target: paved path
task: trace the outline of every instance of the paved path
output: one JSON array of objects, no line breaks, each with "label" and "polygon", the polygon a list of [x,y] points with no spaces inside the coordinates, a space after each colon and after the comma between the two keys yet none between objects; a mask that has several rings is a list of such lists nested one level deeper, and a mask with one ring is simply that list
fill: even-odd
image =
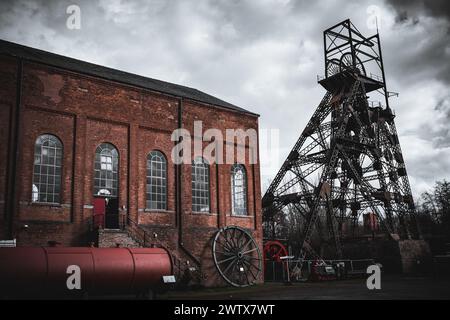
[{"label": "paved path", "polygon": [[169,292],[166,296],[159,298],[176,299],[237,299],[241,300],[264,299],[377,299],[450,299],[450,279],[438,279],[423,277],[414,277],[382,275],[381,284],[381,290],[367,290],[366,279],[356,279],[311,283],[313,282],[301,283],[296,283],[290,286],[279,283],[268,283],[248,288],[237,289],[237,288],[202,289],[182,292],[178,291]]}]

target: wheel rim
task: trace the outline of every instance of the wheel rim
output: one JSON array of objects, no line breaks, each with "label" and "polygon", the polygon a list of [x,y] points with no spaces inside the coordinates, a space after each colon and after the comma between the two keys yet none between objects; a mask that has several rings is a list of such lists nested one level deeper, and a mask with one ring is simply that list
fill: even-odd
[{"label": "wheel rim", "polygon": [[219,230],[216,235],[213,242],[213,256],[215,265],[221,276],[226,282],[235,287],[244,287],[252,285],[258,280],[262,269],[262,260],[261,253],[257,244],[251,235],[242,228],[234,226],[228,226]]}]

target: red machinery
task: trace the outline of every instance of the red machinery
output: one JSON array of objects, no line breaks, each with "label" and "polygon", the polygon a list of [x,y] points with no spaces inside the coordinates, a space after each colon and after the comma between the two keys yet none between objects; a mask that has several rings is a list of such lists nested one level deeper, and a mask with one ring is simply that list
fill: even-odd
[{"label": "red machinery", "polygon": [[289,255],[284,245],[278,241],[274,240],[270,240],[272,241],[267,241],[264,245],[264,251],[263,249],[264,255],[264,261],[268,260],[277,262],[281,262],[281,261],[280,257]]},{"label": "red machinery", "polygon": [[264,243],[263,251],[264,257],[264,276],[266,281],[284,281],[287,275],[287,267],[288,269],[287,261],[283,261],[280,257],[288,256],[288,252],[285,247],[281,242],[275,240],[271,240]]},{"label": "red machinery", "polygon": [[[143,293],[162,285],[162,277],[172,275],[172,261],[168,252],[161,248],[101,248],[79,247],[19,247],[15,248],[0,248],[0,294],[7,295],[16,293],[23,294],[35,294],[39,292],[43,294],[91,292],[98,293]],[[81,290],[69,290],[66,283],[68,278],[71,274],[66,271],[70,265],[79,266],[81,273]]]}]

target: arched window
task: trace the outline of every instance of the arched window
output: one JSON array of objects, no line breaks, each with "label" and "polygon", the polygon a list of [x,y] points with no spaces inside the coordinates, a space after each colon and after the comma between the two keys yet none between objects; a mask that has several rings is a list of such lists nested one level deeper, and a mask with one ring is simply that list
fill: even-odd
[{"label": "arched window", "polygon": [[118,193],[118,177],[119,155],[117,150],[112,144],[108,143],[103,143],[98,146],[95,153],[94,174],[94,195],[100,195],[112,197],[117,197]]},{"label": "arched window", "polygon": [[240,164],[236,164],[232,166],[231,173],[231,179],[232,201],[232,215],[247,215],[247,181],[246,172],[244,166]]},{"label": "arched window", "polygon": [[47,134],[45,134],[38,137],[35,144],[33,176],[32,189],[32,202],[53,203],[60,203],[61,180],[63,149],[61,141],[55,136]]},{"label": "arched window", "polygon": [[165,156],[161,152],[157,151],[151,151],[147,157],[146,192],[146,207],[150,209],[167,210],[167,162]]},{"label": "arched window", "polygon": [[209,166],[202,157],[198,157],[193,161],[192,166],[192,210],[196,212],[210,212],[210,201],[209,178]]}]

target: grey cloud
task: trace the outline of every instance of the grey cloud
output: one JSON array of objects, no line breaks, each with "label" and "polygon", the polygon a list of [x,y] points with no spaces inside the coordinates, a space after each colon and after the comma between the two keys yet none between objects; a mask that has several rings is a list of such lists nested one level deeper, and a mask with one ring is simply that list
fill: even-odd
[{"label": "grey cloud", "polygon": [[[391,102],[397,113],[397,127],[405,144],[403,149],[415,192],[419,192],[441,177],[440,170],[450,172],[445,161],[449,138],[445,116],[448,120],[448,97],[444,92],[450,81],[448,15],[442,13],[448,1],[437,1],[440,5],[420,5],[421,1],[413,1],[417,6],[411,6],[405,0],[398,3],[368,0],[335,1],[277,0],[181,0],[126,1],[114,0],[0,1],[0,38],[147,76],[194,87],[261,114],[260,127],[280,129],[280,163],[284,159],[324,94],[324,90],[316,83],[316,74],[323,74],[322,30],[348,17],[365,34],[372,35],[374,31],[367,28],[367,8],[374,3],[393,16],[406,12],[397,23],[380,30],[389,89],[400,92],[400,98]],[[70,30],[65,27],[66,9],[69,4],[79,4],[82,15],[82,30]],[[430,150],[428,159],[416,152],[417,147]],[[274,171],[262,171],[263,181],[274,176]],[[424,164],[439,156],[429,171]],[[435,123],[427,120],[437,118]]]},{"label": "grey cloud", "polygon": [[[450,81],[450,2],[445,0],[426,1],[422,0],[388,0],[387,3],[393,7],[397,15],[394,30],[408,30],[407,32],[416,36],[405,40],[400,38],[396,45],[398,58],[396,58],[396,64],[392,67],[403,76],[403,80],[412,83],[422,83],[425,87],[427,83],[437,80],[442,82],[447,92],[441,92],[440,97],[433,95],[428,96],[430,101],[437,99],[433,109],[428,111],[434,116],[428,118],[431,119],[418,128],[416,134],[431,142],[435,148],[448,148],[450,144],[450,95],[448,95],[448,88]],[[448,162],[448,158],[444,157],[433,161],[437,163]]]},{"label": "grey cloud", "polygon": [[429,1],[425,0],[388,0],[388,4],[389,3],[397,10],[398,14],[398,20],[399,22],[407,20],[409,18],[418,19],[421,14],[429,15],[435,17],[442,17],[450,20],[450,2],[447,0],[433,0]]},{"label": "grey cloud", "polygon": [[[438,101],[434,109],[436,117],[433,123],[427,125],[422,131],[424,136],[429,138],[433,143],[436,148],[450,148],[450,94],[449,94]],[[448,158],[444,160],[450,162]]]}]

